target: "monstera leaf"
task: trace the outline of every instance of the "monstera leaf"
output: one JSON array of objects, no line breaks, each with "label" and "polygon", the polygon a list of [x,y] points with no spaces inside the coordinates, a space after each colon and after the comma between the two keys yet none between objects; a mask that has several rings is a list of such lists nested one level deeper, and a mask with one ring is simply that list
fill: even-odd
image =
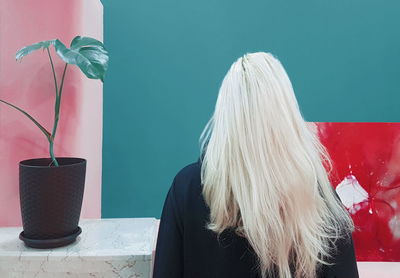
[{"label": "monstera leaf", "polygon": [[104,75],[107,69],[108,63],[108,53],[101,42],[96,40],[92,38],[84,37],[75,37],[71,43],[71,47],[67,48],[61,41],[57,40],[56,39],[54,45],[57,53],[66,63],[71,64],[77,65],[85,75],[89,78],[95,79],[99,79],[103,81]]},{"label": "monstera leaf", "polygon": [[49,41],[44,41],[33,44],[29,46],[24,47],[16,53],[16,59],[19,60],[21,59],[32,52],[42,48],[44,49],[49,48],[50,45],[54,45],[55,40],[47,40]]},{"label": "monstera leaf", "polygon": [[68,64],[72,64],[78,66],[87,77],[93,79],[99,79],[103,81],[105,73],[108,67],[108,53],[104,47],[103,43],[93,38],[77,36],[72,41],[68,49],[59,39],[45,41],[33,44],[34,45],[27,46],[18,51],[16,55],[16,59],[19,60],[34,51],[40,49],[46,49],[53,45],[59,57]]},{"label": "monstera leaf", "polygon": [[77,49],[84,46],[99,46],[104,48],[104,47],[103,43],[93,38],[77,36],[72,40],[70,45],[71,49]]}]

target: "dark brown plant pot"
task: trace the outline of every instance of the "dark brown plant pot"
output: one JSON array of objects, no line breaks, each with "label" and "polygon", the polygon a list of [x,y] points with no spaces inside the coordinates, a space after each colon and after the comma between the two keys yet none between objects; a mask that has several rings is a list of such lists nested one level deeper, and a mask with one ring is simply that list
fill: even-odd
[{"label": "dark brown plant pot", "polygon": [[59,247],[67,245],[75,241],[81,230],[78,226],[81,211],[84,189],[86,169],[86,160],[81,158],[57,158],[59,167],[49,166],[52,161],[48,158],[40,158],[21,161],[19,165],[20,195],[20,201],[23,226],[23,231],[20,235],[20,239],[24,241],[27,246],[42,249]]}]

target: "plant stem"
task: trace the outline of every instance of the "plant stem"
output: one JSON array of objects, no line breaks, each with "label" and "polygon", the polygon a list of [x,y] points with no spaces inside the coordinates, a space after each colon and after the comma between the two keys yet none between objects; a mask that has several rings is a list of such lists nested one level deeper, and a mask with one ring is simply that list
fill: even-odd
[{"label": "plant stem", "polygon": [[68,65],[66,62],[63,72],[60,87],[58,93],[57,91],[57,87],[56,76],[54,72],[54,68],[51,60],[51,56],[49,52],[49,54],[50,60],[52,65],[53,73],[54,80],[56,85],[56,94],[55,107],[54,120],[53,129],[51,135],[51,141],[49,141],[50,145],[49,148],[51,159],[55,166],[59,166],[58,162],[54,154],[54,141],[56,134],[60,115],[60,111],[61,99],[64,82],[66,71]]},{"label": "plant stem", "polygon": [[46,137],[50,144],[50,153],[52,158],[52,162],[57,166],[59,165],[55,159],[53,151],[53,142],[52,137],[49,131],[48,131],[36,120],[29,114],[25,111],[14,105],[6,101],[0,99],[0,103],[1,102],[15,109],[23,114],[33,122],[42,132]]},{"label": "plant stem", "polygon": [[61,100],[64,82],[66,71],[68,65],[66,62],[64,69],[60,86],[59,92],[56,98],[55,107],[55,116],[53,128],[52,133],[52,139],[54,140],[56,133],[58,125],[60,110]]},{"label": "plant stem", "polygon": [[[57,80],[53,62],[52,57],[50,53],[49,48],[46,48],[50,62],[53,75],[54,82],[55,88],[55,97],[56,95],[55,108],[54,122],[55,126],[57,121],[58,124],[59,111],[57,109],[59,101],[59,96]],[[51,140],[49,140],[49,149],[50,155],[52,162],[56,167],[59,166],[58,162],[54,154],[54,136],[52,133],[51,138]]]},{"label": "plant stem", "polygon": [[57,168],[59,165],[57,159],[55,158],[54,151],[54,142],[55,141],[51,140],[49,142],[49,148],[50,154],[52,161],[52,162]]},{"label": "plant stem", "polygon": [[49,143],[49,149],[50,155],[52,162],[55,166],[60,166],[54,154],[54,141],[57,129],[59,119],[61,99],[64,82],[66,72],[68,64],[66,62],[63,72],[60,87],[58,92],[58,87],[56,75],[51,55],[49,50],[47,47],[47,51],[49,58],[52,70],[54,80],[56,96],[55,104],[55,108],[54,123],[52,133],[51,133],[45,128],[29,114],[25,111],[14,105],[6,101],[0,99],[0,103],[1,102],[17,110],[22,113],[34,123],[42,132],[46,137]]},{"label": "plant stem", "polygon": [[56,75],[53,62],[49,49],[50,48],[46,48],[49,58],[52,70],[54,81],[55,87],[55,91],[57,97],[58,94],[58,87]]},{"label": "plant stem", "polygon": [[1,102],[17,110],[22,113],[34,123],[44,134],[50,143],[51,139],[51,135],[50,132],[45,129],[47,128],[45,128],[29,114],[25,111],[14,105],[6,101],[0,99],[0,103]]},{"label": "plant stem", "polygon": [[60,90],[59,95],[61,99],[61,97],[63,89],[64,81],[67,68],[68,64],[69,63],[66,63],[64,69],[61,81]]}]

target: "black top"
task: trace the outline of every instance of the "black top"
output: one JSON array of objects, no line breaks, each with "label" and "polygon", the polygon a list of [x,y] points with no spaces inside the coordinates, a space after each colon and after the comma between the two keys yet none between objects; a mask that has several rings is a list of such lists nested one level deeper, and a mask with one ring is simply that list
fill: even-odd
[{"label": "black top", "polygon": [[[175,178],[166,198],[160,223],[156,251],[153,278],[260,278],[257,269],[257,259],[246,239],[237,235],[229,229],[225,231],[217,239],[217,234],[204,227],[209,219],[209,209],[203,200],[200,173],[200,163],[194,163],[182,169]],[[347,240],[339,240],[337,247],[338,252],[335,256],[335,266],[321,266],[318,277],[357,278],[358,274],[352,239]]]}]

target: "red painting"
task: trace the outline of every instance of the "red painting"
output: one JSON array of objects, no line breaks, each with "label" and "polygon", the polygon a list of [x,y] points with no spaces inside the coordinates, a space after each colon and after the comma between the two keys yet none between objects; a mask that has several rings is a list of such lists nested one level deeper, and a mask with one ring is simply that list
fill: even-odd
[{"label": "red painting", "polygon": [[355,223],[356,229],[353,235],[357,258],[360,261],[400,261],[400,123],[317,123],[321,141],[326,147],[334,164],[334,170],[331,174],[331,181],[342,201],[350,213]]}]

